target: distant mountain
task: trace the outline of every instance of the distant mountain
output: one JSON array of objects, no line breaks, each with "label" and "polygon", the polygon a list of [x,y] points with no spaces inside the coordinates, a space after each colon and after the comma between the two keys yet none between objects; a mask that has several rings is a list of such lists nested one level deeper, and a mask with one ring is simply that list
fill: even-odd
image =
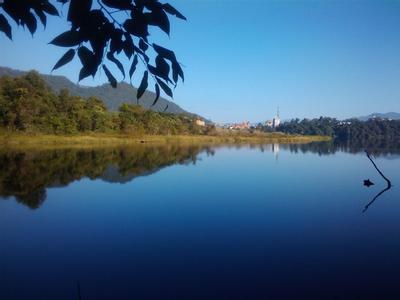
[{"label": "distant mountain", "polygon": [[[72,95],[78,96],[86,98],[92,96],[96,97],[102,100],[110,111],[117,111],[122,103],[138,104],[148,109],[156,111],[164,111],[169,113],[195,115],[186,111],[176,104],[161,97],[159,99],[155,106],[151,107],[156,95],[152,92],[148,91],[147,90],[138,102],[136,97],[137,89],[124,82],[118,84],[118,87],[114,89],[108,84],[95,87],[88,87],[75,84],[65,77],[64,76],[46,75],[41,74],[41,75],[52,90],[58,92],[62,89],[68,89]],[[3,76],[17,77],[26,74],[27,72],[12,69],[5,67],[0,67],[0,77]]]},{"label": "distant mountain", "polygon": [[390,112],[386,113],[373,113],[367,116],[358,117],[357,119],[361,120],[362,121],[367,121],[367,120],[376,118],[385,119],[400,120],[400,113],[394,112]]}]

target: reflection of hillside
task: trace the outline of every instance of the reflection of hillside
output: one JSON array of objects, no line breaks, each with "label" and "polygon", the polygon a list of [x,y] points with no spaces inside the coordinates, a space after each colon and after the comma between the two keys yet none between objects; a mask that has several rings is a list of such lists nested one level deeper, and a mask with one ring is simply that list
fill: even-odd
[{"label": "reflection of hillside", "polygon": [[145,146],[83,150],[72,149],[20,152],[0,152],[0,197],[7,197],[14,196],[16,200],[32,208],[37,208],[46,200],[46,188],[64,186],[75,180],[85,177],[92,179],[99,178],[109,182],[116,182],[125,183],[131,181],[134,177],[149,175],[167,166],[175,164],[187,164],[196,162],[199,153],[208,148],[197,146],[177,146],[167,145],[158,147]]}]

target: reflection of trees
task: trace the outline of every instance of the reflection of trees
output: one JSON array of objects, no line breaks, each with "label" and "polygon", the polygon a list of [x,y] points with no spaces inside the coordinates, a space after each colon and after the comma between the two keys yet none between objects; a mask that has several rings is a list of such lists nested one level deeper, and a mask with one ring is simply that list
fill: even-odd
[{"label": "reflection of trees", "polygon": [[360,139],[342,140],[336,139],[330,142],[318,142],[306,144],[295,144],[281,145],[281,148],[286,149],[292,152],[299,153],[297,152],[304,153],[311,152],[320,155],[327,155],[334,154],[339,151],[339,152],[358,153],[363,152],[366,150],[370,153],[376,156],[387,155],[391,155],[400,154],[400,140],[382,139],[370,139],[358,140]]},{"label": "reflection of trees", "polygon": [[[186,164],[195,163],[200,152],[206,150],[208,154],[213,154],[212,149],[197,146],[164,145],[166,146],[141,146],[120,148],[84,149],[73,149],[33,151],[23,152],[24,151],[12,152],[0,151],[0,196],[4,197],[15,196],[16,200],[32,208],[37,208],[46,200],[46,188],[53,186],[64,186],[75,180],[85,177],[92,179],[101,178],[115,182],[126,182],[138,176],[142,176],[155,172],[164,167],[175,164]],[[111,166],[118,172],[107,172]]]}]

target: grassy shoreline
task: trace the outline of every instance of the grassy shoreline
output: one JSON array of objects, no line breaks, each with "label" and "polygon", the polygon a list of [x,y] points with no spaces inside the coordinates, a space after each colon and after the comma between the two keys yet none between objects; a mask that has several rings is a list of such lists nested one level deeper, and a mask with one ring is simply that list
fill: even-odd
[{"label": "grassy shoreline", "polygon": [[0,134],[0,147],[12,148],[31,147],[61,147],[114,146],[144,144],[167,144],[171,143],[186,144],[257,144],[280,143],[306,143],[318,141],[329,141],[331,137],[321,136],[313,136],[287,135],[278,133],[262,134],[255,134],[241,135],[239,134],[210,136],[206,135],[172,135],[168,136],[156,135],[149,135],[137,136],[118,134],[107,134],[93,133],[78,135],[54,135],[13,133],[3,134]]}]

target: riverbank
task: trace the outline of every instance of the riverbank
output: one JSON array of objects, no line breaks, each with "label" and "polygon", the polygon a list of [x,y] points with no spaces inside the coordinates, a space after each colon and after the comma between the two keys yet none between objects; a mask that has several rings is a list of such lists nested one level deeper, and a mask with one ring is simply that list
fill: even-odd
[{"label": "riverbank", "polygon": [[28,147],[63,147],[78,147],[115,146],[141,144],[166,144],[170,143],[187,144],[257,144],[280,143],[306,143],[320,141],[329,141],[331,137],[321,136],[288,135],[280,133],[250,134],[242,135],[238,134],[226,135],[150,135],[137,136],[118,134],[113,134],[93,133],[78,135],[44,135],[42,134],[4,133],[0,135],[0,147],[15,148]]}]

